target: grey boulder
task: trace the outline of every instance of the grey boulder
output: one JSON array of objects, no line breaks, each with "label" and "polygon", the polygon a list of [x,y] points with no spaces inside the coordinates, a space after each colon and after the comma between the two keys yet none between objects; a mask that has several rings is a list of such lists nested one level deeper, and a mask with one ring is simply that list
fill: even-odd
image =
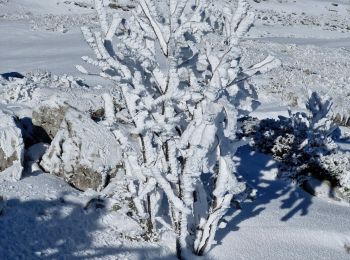
[{"label": "grey boulder", "polygon": [[121,159],[121,152],[118,143],[113,134],[107,127],[92,120],[89,114],[80,112],[74,109],[69,108],[66,113],[57,133],[52,141],[50,146],[44,155],[40,164],[44,170],[62,178],[78,189],[84,191],[88,189],[100,190],[105,186],[108,179],[115,174],[119,166]]}]

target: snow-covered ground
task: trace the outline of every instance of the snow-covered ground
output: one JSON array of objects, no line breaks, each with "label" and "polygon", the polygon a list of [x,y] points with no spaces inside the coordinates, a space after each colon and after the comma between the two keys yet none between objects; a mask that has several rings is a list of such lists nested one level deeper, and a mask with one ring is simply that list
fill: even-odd
[{"label": "snow-covered ground", "polygon": [[346,248],[350,241],[350,233],[348,216],[350,208],[346,205],[315,197],[295,186],[276,179],[277,169],[276,162],[268,156],[250,151],[248,147],[243,147],[238,151],[238,155],[241,159],[239,170],[252,186],[257,189],[257,195],[254,200],[243,203],[241,211],[233,211],[226,217],[227,225],[218,234],[216,238],[222,242],[208,254],[213,259],[304,259],[345,259],[349,257]]},{"label": "snow-covered ground", "polygon": [[38,171],[18,182],[9,182],[2,179],[0,187],[0,195],[5,196],[6,202],[0,201],[1,213],[0,230],[0,259],[121,259],[154,259],[166,257],[171,259],[172,251],[155,243],[149,243],[140,241],[136,243],[128,240],[127,236],[137,232],[138,228],[136,224],[113,210],[106,210],[99,208],[98,204],[87,205],[89,196],[79,194],[76,190],[52,175]]},{"label": "snow-covered ground", "polygon": [[[0,173],[0,259],[175,259],[174,237],[164,229],[160,241],[151,243],[131,240],[131,234],[138,233],[138,228],[131,218],[127,218],[112,206],[113,202],[109,197],[100,204],[94,193],[78,191],[56,177],[43,172],[36,163],[26,165],[24,179],[15,182]],[[288,106],[302,109],[309,89],[330,95],[334,101],[333,113],[348,117],[350,106],[350,2],[346,0],[250,0],[258,18],[255,26],[243,44],[245,56],[243,62],[249,66],[268,54],[272,54],[282,61],[282,67],[252,80],[258,91],[261,107],[253,114],[260,118],[285,116]],[[276,179],[278,169],[277,162],[266,155],[255,153],[246,146],[239,149],[237,156],[241,158],[239,172],[257,190],[256,199],[242,203],[242,210],[231,209],[215,238],[219,242],[203,259],[350,259],[350,205],[325,198],[314,197],[292,184]],[[43,70],[62,77],[57,80],[44,76],[46,87],[41,84],[31,83],[37,90],[24,89],[25,94],[13,94],[17,101],[12,104],[1,88],[1,109],[10,110],[20,117],[26,116],[48,96],[52,94],[89,109],[90,103],[83,101],[86,96],[94,100],[94,107],[102,102],[100,96],[110,85],[98,86],[100,80],[93,76],[85,77],[85,82],[91,86],[91,90],[73,88],[68,90],[65,84],[75,83],[76,78],[67,80],[63,74],[83,77],[75,68],[75,64],[82,64],[80,57],[91,53],[78,28],[85,24],[97,23],[91,0],[68,1],[60,0],[0,0],[0,73],[17,72],[24,74],[38,70]]]},{"label": "snow-covered ground", "polygon": [[[2,177],[0,185],[0,194],[6,198],[6,206],[1,202],[2,211],[0,225],[1,259],[35,259],[39,258],[60,259],[90,258],[99,259],[175,259],[171,237],[164,233],[165,240],[159,243],[133,242],[125,239],[131,231],[137,232],[137,226],[111,209],[96,209],[96,205],[86,206],[93,194],[81,194],[56,177],[36,170],[19,182],[6,181]],[[255,200],[242,203],[242,210],[231,210],[224,219],[216,238],[221,242],[214,247],[204,259],[304,259],[347,259],[350,242],[349,217],[350,207],[346,204],[313,196],[292,184],[276,180],[277,168],[276,162],[268,156],[253,152],[246,146],[237,151],[241,161],[239,170],[242,174],[257,191]]]}]

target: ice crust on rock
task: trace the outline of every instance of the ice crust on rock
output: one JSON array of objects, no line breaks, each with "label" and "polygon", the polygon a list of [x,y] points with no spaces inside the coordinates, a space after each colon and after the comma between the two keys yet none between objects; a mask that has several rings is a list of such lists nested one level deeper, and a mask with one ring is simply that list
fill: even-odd
[{"label": "ice crust on rock", "polygon": [[6,170],[6,174],[9,174],[12,179],[18,180],[21,178],[23,167],[22,167],[24,155],[24,144],[22,136],[21,131],[16,125],[14,117],[11,115],[7,114],[0,110],[0,119],[1,117],[0,126],[0,172]]},{"label": "ice crust on rock", "polygon": [[45,153],[41,162],[41,166],[48,172],[55,175],[63,178],[75,187],[81,190],[93,189],[98,190],[104,187],[109,176],[115,174],[121,159],[121,154],[119,146],[114,136],[106,126],[97,123],[92,120],[89,115],[70,108],[66,113],[59,130],[46,153]]}]

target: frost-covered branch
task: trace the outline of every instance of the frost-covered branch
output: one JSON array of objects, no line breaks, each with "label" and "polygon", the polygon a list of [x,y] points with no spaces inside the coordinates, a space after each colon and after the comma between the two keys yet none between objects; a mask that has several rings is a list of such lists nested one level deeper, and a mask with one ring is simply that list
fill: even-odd
[{"label": "frost-covered branch", "polygon": [[145,0],[139,0],[139,3],[145,15],[149,21],[152,28],[154,32],[157,37],[162,50],[165,56],[166,54],[167,56],[168,52],[167,43],[162,32],[160,28],[160,26],[155,20],[152,15],[148,6],[148,5]]},{"label": "frost-covered branch", "polygon": [[[113,81],[120,92],[125,108],[119,112],[114,111],[112,96],[104,95],[106,120],[123,150],[123,163],[130,196],[140,218],[147,221],[147,226],[153,230],[157,227],[156,223],[164,223],[157,214],[163,196],[167,199],[172,228],[176,232],[178,254],[179,258],[190,258],[192,253],[200,255],[210,250],[220,220],[226,213],[232,200],[244,190],[244,184],[236,179],[236,166],[233,159],[236,149],[240,144],[236,139],[236,120],[241,114],[243,101],[246,110],[248,94],[242,90],[246,79],[257,74],[267,72],[279,63],[271,57],[248,68],[242,68],[239,42],[249,29],[253,21],[253,14],[249,12],[249,6],[245,0],[240,0],[237,9],[230,5],[224,8],[209,4],[209,0],[169,0],[169,9],[166,14],[160,16],[156,7],[157,1],[140,0],[137,8],[122,23],[119,14],[115,14],[110,21],[103,7],[103,0],[96,0],[96,9],[100,19],[101,31],[94,31],[88,28],[81,28],[85,39],[96,55],[96,60],[88,57],[83,57],[84,61],[99,68],[101,76]],[[214,181],[210,188],[204,181],[203,174],[209,174]],[[81,66],[77,66],[82,73],[89,73]]]}]

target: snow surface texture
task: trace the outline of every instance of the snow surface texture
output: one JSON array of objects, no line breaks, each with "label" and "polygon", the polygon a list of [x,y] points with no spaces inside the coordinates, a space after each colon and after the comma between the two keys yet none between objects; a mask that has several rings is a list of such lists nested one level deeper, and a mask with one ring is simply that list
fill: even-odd
[{"label": "snow surface texture", "polygon": [[[131,219],[109,207],[101,209],[99,203],[90,203],[93,207],[85,207],[94,196],[78,192],[54,176],[43,173],[38,165],[38,158],[48,148],[41,144],[36,148],[39,156],[26,152],[31,162],[26,162],[23,180],[16,182],[9,180],[5,174],[0,173],[0,259],[36,259],[40,258],[63,259],[87,258],[98,259],[175,259],[172,233],[164,231],[159,242],[132,242],[126,236],[134,236],[133,232],[140,232]],[[350,102],[346,94],[349,87],[350,72],[348,68],[350,37],[347,27],[349,23],[349,2],[345,0],[265,0],[249,1],[257,11],[258,19],[257,24],[244,44],[246,55],[243,61],[250,65],[270,52],[284,63],[281,69],[254,80],[262,106],[253,115],[262,118],[287,115],[287,106],[292,105],[303,106],[308,88],[331,92],[337,111],[347,114]],[[206,259],[349,259],[350,244],[349,221],[350,207],[328,199],[314,197],[289,183],[275,180],[278,170],[277,163],[268,156],[253,152],[247,147],[243,147],[237,155],[241,161],[239,171],[257,191],[255,200],[241,204],[242,211],[232,209],[216,238],[222,241],[212,249]],[[80,57],[91,53],[85,44],[77,27],[94,18],[94,10],[73,4],[77,2],[91,5],[93,1],[0,0],[0,74],[17,71],[30,78],[26,73],[40,69],[47,70],[64,78],[63,73],[76,76],[81,74],[73,68],[80,62]],[[54,94],[87,112],[93,107],[103,108],[102,94],[109,91],[98,86],[98,79],[88,75],[89,89],[71,87],[70,81],[56,81],[50,76],[42,78],[38,77],[35,85],[18,80],[11,86],[8,80],[1,81],[1,107],[20,117],[31,117],[33,108]],[[349,141],[345,138],[340,144],[343,150],[349,150]]]}]

